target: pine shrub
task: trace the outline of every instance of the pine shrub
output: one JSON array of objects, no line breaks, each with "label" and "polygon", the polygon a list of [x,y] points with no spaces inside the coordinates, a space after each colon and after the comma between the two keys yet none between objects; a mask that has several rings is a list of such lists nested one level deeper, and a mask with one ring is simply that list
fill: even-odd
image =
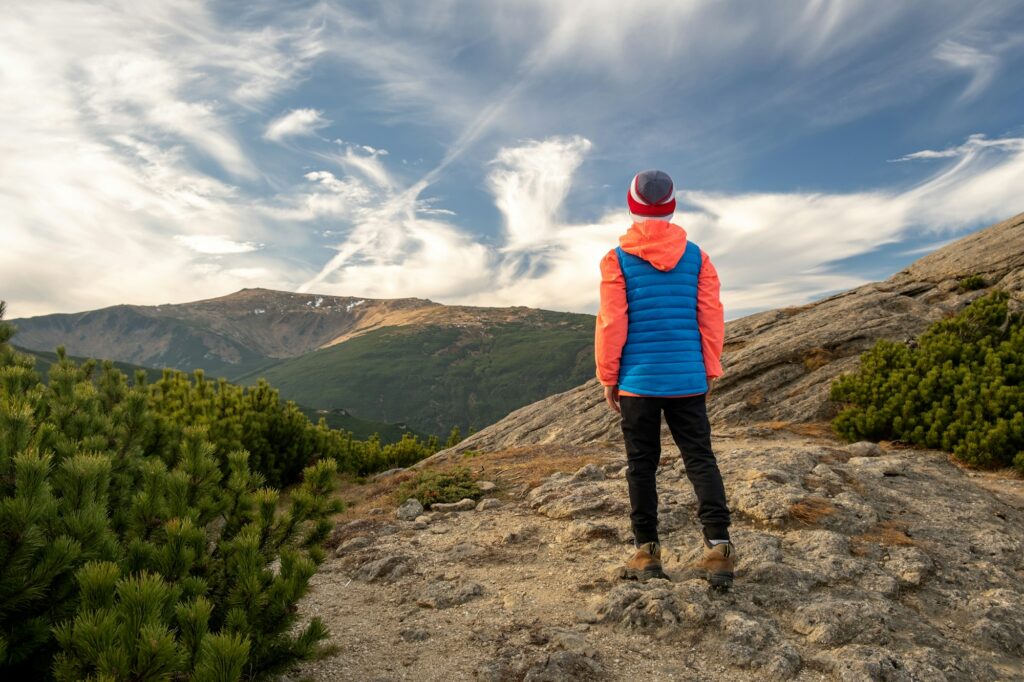
[{"label": "pine shrub", "polygon": [[956,315],[933,324],[913,346],[881,339],[861,356],[859,369],[836,379],[831,386],[831,399],[847,404],[832,422],[835,432],[846,439],[892,439],[951,451],[958,460],[977,467],[997,467],[1013,465],[1024,472],[1024,315],[1010,311],[1009,293],[997,290],[977,299]]},{"label": "pine shrub", "polygon": [[[328,632],[317,618],[300,626],[296,607],[323,556],[322,544],[331,525],[327,518],[341,508],[331,495],[339,463],[332,457],[315,458],[293,477],[301,480],[284,501],[254,466],[251,454],[237,445],[267,439],[257,463],[282,478],[291,464],[275,463],[273,450],[283,437],[321,437],[290,417],[260,407],[275,404],[268,388],[255,390],[253,398],[225,391],[201,399],[230,399],[239,421],[227,425],[186,405],[155,406],[150,386],[131,384],[111,363],[75,365],[61,350],[45,385],[33,368],[35,364],[9,347],[13,327],[3,322],[0,304],[0,678],[76,680],[199,680],[223,682],[259,678],[315,654]],[[166,394],[185,401],[207,388],[194,388]]]},{"label": "pine shrub", "polygon": [[479,499],[483,494],[469,469],[460,467],[447,471],[424,470],[418,473],[414,478],[402,483],[397,492],[397,502],[400,504],[411,498],[415,498],[426,507],[436,503],[444,503],[457,502],[465,498]]}]

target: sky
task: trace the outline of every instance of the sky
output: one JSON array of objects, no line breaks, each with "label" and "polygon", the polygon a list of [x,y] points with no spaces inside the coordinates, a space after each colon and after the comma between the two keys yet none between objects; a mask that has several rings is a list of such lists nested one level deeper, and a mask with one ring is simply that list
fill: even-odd
[{"label": "sky", "polygon": [[122,304],[159,304],[222,296],[247,286],[358,297],[420,297],[450,304],[533,307],[593,313],[598,305],[598,262],[630,224],[624,196],[636,171],[658,168],[674,177],[679,207],[674,219],[710,257],[719,274],[727,320],[765,309],[801,304],[890,275],[956,237],[1024,211],[1024,6],[1019,1],[901,0],[698,1],[524,0],[352,2],[143,0],[37,1],[11,3],[0,18],[0,294],[13,318]]}]

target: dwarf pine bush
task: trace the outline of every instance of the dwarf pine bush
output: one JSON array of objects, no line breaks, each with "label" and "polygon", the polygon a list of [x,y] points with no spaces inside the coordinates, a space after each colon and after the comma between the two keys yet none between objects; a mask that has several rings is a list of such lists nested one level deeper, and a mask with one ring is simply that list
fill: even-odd
[{"label": "dwarf pine bush", "polygon": [[893,439],[950,451],[962,462],[981,467],[1015,466],[1024,472],[1024,320],[1020,313],[1010,312],[1008,293],[998,290],[977,299],[953,317],[932,324],[913,347],[881,339],[861,356],[859,369],[836,379],[831,386],[831,399],[847,404],[833,421],[833,429],[845,439]]},{"label": "dwarf pine bush", "polygon": [[[149,386],[129,383],[112,365],[75,364],[61,352],[45,384],[34,370],[34,362],[11,349],[12,327],[3,322],[0,304],[0,679],[227,681],[258,678],[314,654],[328,633],[317,618],[299,625],[296,605],[323,556],[321,546],[331,526],[328,517],[341,507],[331,496],[338,467],[334,457],[313,458],[295,477],[301,480],[284,501],[253,466],[250,453],[239,447],[223,453],[218,447],[247,442],[246,427],[260,433],[271,443],[282,434],[294,434],[287,424],[264,428],[251,414],[229,428],[210,419],[184,425],[195,414],[182,406],[180,419],[169,419],[170,410],[154,408]],[[252,400],[268,400],[265,390]]]}]

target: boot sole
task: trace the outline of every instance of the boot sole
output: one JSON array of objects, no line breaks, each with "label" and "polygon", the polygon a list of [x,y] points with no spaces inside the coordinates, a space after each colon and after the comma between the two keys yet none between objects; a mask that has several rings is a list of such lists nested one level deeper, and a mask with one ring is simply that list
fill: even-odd
[{"label": "boot sole", "polygon": [[620,577],[624,579],[636,580],[642,582],[653,579],[659,579],[670,580],[669,576],[661,569],[644,569],[646,570],[623,568],[620,572]]},{"label": "boot sole", "polygon": [[730,589],[733,585],[734,575],[732,572],[717,572],[713,573],[709,573],[707,577],[708,581],[713,589],[723,591]]}]

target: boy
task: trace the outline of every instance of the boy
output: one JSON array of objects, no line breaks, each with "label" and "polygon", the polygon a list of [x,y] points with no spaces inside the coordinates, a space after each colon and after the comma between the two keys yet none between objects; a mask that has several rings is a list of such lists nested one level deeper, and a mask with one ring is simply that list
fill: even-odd
[{"label": "boy", "polygon": [[711,434],[705,401],[714,379],[723,374],[720,360],[724,339],[724,316],[717,273],[707,254],[688,238],[684,228],[671,223],[676,205],[672,179],[663,171],[651,170],[635,175],[626,198],[634,223],[601,262],[600,309],[596,322],[595,343],[597,373],[610,408],[621,414],[627,458],[627,479],[636,552],[626,565],[625,576],[641,580],[667,577],[662,568],[657,513],[656,473],[660,458],[660,437],[662,412],[682,455],[686,472],[698,498],[698,515],[703,526],[704,550],[702,565],[713,588],[729,589],[734,577],[734,552],[729,533],[730,517],[723,482],[711,445]]}]

